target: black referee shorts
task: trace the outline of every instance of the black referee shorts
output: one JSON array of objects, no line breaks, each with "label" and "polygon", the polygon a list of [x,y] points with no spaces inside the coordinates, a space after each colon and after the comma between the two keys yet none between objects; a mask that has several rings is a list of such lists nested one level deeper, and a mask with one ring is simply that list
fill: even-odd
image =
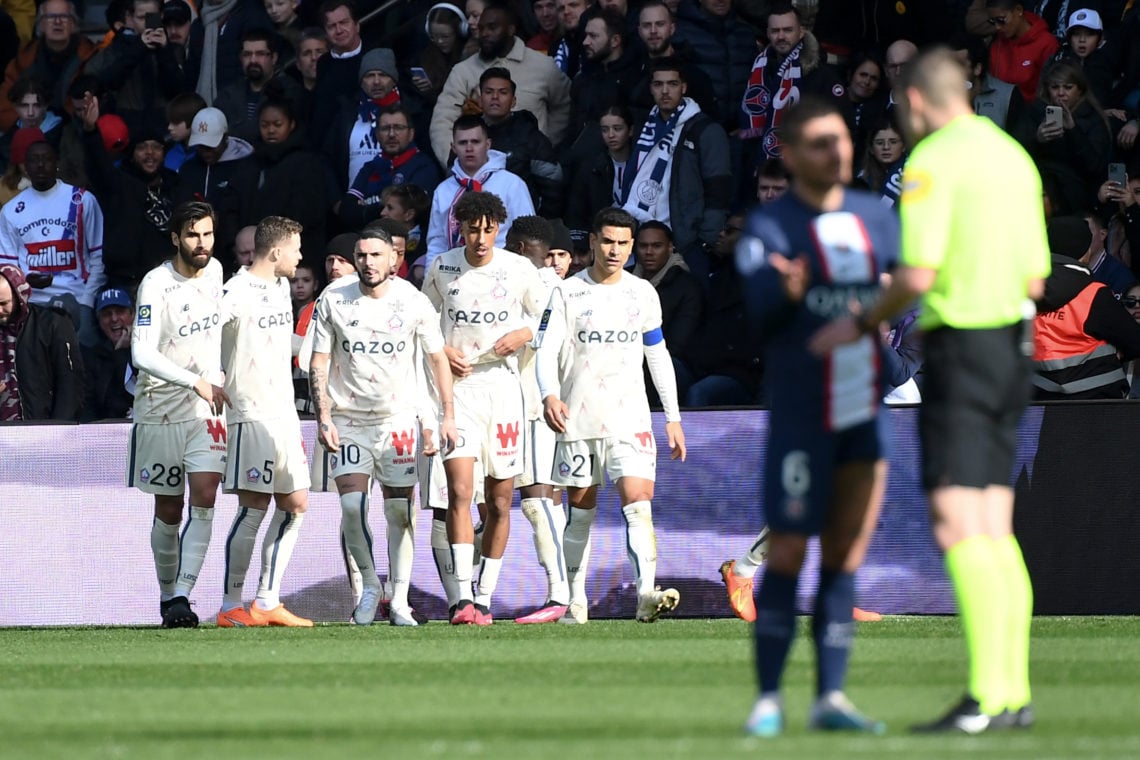
[{"label": "black referee shorts", "polygon": [[950,486],[982,488],[992,485],[1009,486],[1020,420],[1031,396],[1031,359],[1022,353],[1022,324],[995,329],[965,330],[944,327],[928,333],[925,338],[922,398],[919,422],[923,456],[923,485],[926,490]]}]

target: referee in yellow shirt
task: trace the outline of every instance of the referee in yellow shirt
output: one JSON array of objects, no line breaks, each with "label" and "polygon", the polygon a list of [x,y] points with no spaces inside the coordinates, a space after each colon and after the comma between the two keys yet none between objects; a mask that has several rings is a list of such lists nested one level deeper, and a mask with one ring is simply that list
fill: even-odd
[{"label": "referee in yellow shirt", "polygon": [[988,119],[973,114],[965,70],[950,49],[934,48],[914,58],[900,76],[900,120],[914,147],[905,168],[900,209],[902,232],[901,265],[880,300],[869,312],[833,321],[813,337],[813,348],[821,353],[873,330],[921,296],[919,326],[925,333],[925,379],[920,417],[924,485],[930,502],[934,536],[945,555],[946,569],[953,583],[969,655],[969,680],[966,696],[940,719],[913,728],[919,731],[978,733],[995,728],[1026,728],[1033,723],[1028,670],[1032,588],[1020,548],[1012,532],[1013,492],[1010,483],[1019,421],[1031,395],[1032,340],[1022,324],[1034,314],[1031,301],[1040,297],[1050,268],[1040,177],[1031,159],[1016,142]]}]

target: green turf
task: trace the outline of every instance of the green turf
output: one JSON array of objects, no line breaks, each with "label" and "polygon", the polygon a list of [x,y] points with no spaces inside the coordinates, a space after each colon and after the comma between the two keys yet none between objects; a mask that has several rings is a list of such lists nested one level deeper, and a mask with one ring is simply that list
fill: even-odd
[{"label": "green turf", "polygon": [[887,721],[890,731],[884,738],[807,734],[803,728],[811,687],[811,648],[802,637],[794,651],[787,681],[789,733],[774,742],[743,738],[739,730],[753,699],[749,628],[738,621],[591,622],[587,627],[498,625],[489,630],[432,624],[421,629],[322,627],[312,630],[199,630],[73,629],[0,630],[0,758],[350,757],[633,758],[637,757],[894,758],[1140,758],[1134,697],[1140,678],[1140,620],[1133,618],[1037,619],[1034,624],[1033,674],[1039,723],[1033,731],[971,737],[914,738],[904,731],[908,723],[931,718],[960,696],[964,680],[962,647],[954,619],[899,618],[861,626],[848,692],[865,711]]}]

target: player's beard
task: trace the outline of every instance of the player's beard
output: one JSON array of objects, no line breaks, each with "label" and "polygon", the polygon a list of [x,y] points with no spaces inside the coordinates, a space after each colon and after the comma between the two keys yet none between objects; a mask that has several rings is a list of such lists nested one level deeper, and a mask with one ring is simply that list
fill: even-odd
[{"label": "player's beard", "polygon": [[183,263],[189,268],[193,270],[200,270],[204,268],[208,265],[212,251],[201,247],[188,250],[184,247],[180,247],[179,256]]},{"label": "player's beard", "polygon": [[385,283],[389,278],[389,272],[386,270],[379,271],[370,276],[364,272],[358,272],[358,276],[361,284],[369,289],[374,289],[379,287]]}]

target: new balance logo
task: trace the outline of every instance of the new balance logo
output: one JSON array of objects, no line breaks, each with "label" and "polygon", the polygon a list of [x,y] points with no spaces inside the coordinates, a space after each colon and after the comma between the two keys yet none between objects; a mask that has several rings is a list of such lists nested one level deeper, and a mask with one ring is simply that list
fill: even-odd
[{"label": "new balance logo", "polygon": [[517,447],[519,432],[519,423],[515,422],[513,425],[509,425],[496,424],[497,430],[496,436],[502,449],[514,448]]},{"label": "new balance logo", "polygon": [[225,423],[219,419],[207,419],[206,424],[207,430],[215,443],[222,443],[226,442],[227,433]]},{"label": "new balance logo", "polygon": [[412,454],[415,444],[414,431],[409,430],[400,432],[394,432],[392,436],[392,443],[396,450],[397,456],[406,456]]}]

